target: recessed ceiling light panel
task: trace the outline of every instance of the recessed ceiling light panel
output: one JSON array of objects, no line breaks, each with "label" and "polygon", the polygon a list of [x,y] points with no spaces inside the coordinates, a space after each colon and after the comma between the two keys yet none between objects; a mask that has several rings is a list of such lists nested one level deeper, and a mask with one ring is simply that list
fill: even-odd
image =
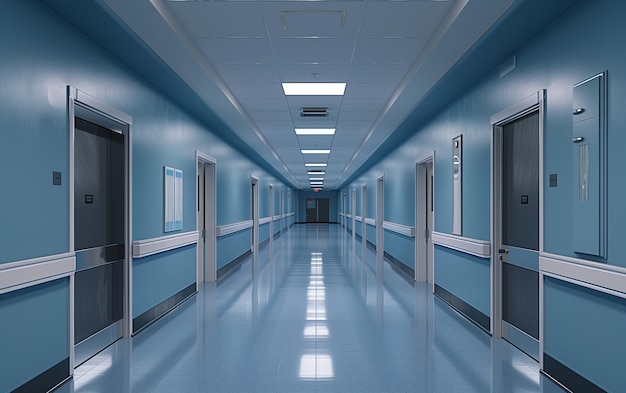
[{"label": "recessed ceiling light panel", "polygon": [[325,179],[322,177],[312,177],[308,179],[311,181],[322,181]]},{"label": "recessed ceiling light panel", "polygon": [[325,171],[308,171],[307,174],[310,175],[325,175]]},{"label": "recessed ceiling light panel", "polygon": [[331,128],[296,128],[295,131],[296,135],[334,135],[336,130],[337,129]]},{"label": "recessed ceiling light panel", "polygon": [[328,165],[325,163],[305,163],[305,166],[308,167],[325,167]]},{"label": "recessed ceiling light panel", "polygon": [[282,83],[283,90],[285,95],[317,95],[340,96],[344,95],[346,83]]},{"label": "recessed ceiling light panel", "polygon": [[301,150],[302,155],[303,154],[330,154],[330,151],[332,150],[326,149],[305,149]]}]

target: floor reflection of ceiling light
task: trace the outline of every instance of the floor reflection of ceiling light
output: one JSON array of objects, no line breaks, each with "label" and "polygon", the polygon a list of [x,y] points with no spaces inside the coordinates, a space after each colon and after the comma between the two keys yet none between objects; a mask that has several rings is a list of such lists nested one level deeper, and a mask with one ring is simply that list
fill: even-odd
[{"label": "floor reflection of ceiling light", "polygon": [[299,379],[315,379],[316,375],[316,359],[314,354],[308,354],[301,357],[299,373]]},{"label": "floor reflection of ceiling light", "polygon": [[533,370],[531,370],[528,366],[524,365],[517,364],[516,362],[513,362],[513,367],[518,371],[520,375],[522,375],[528,379],[534,384],[538,386],[540,383],[540,377],[538,373]]},{"label": "floor reflection of ceiling light", "polygon": [[310,324],[305,327],[304,332],[304,336],[308,338],[320,337],[328,337],[329,333],[328,328],[326,325],[322,324],[317,324],[317,326],[314,324]]},{"label": "floor reflection of ceiling light", "polygon": [[312,308],[307,309],[307,313],[306,318],[307,321],[326,321],[326,311],[325,307],[319,307],[316,309],[310,309]]},{"label": "floor reflection of ceiling light", "polygon": [[319,379],[329,379],[334,377],[334,373],[332,359],[329,355],[317,355],[317,364],[316,377],[319,381]]},{"label": "floor reflection of ceiling light", "polygon": [[299,373],[299,378],[304,380],[315,379],[329,379],[334,377],[334,372],[332,358],[328,355],[322,355],[306,354],[301,357]]},{"label": "floor reflection of ceiling light", "polygon": [[[86,386],[95,379],[100,377],[109,378],[103,372],[107,370],[112,367],[112,360],[111,356],[107,356],[103,361],[97,364],[97,373],[91,373],[87,372],[87,373],[80,376],[75,375],[74,382],[74,388],[77,389],[81,387]],[[103,356],[102,354],[99,356]]]}]

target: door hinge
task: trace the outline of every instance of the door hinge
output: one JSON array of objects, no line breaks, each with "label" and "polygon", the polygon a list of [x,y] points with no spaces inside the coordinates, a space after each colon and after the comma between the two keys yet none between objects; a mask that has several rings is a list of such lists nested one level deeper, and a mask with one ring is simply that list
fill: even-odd
[{"label": "door hinge", "polygon": [[424,233],[425,239],[429,239],[430,232],[429,229],[425,229]]},{"label": "door hinge", "polygon": [[203,229],[202,232],[202,239],[205,240],[206,240],[206,229]]}]

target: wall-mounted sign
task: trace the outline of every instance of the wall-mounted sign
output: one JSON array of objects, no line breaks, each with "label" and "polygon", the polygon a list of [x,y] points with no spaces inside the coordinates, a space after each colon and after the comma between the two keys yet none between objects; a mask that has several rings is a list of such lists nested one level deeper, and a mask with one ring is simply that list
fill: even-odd
[{"label": "wall-mounted sign", "polygon": [[169,167],[164,167],[164,231],[167,232],[179,230],[182,230],[183,216],[183,171],[181,170]]},{"label": "wall-mounted sign", "polygon": [[452,233],[455,235],[462,235],[462,135],[458,136],[451,141],[453,146],[452,153],[453,188],[453,226]]}]

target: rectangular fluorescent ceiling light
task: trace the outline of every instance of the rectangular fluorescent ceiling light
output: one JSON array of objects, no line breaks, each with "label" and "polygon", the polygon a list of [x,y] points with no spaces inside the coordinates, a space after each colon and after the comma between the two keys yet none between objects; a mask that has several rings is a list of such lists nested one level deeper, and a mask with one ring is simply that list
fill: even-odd
[{"label": "rectangular fluorescent ceiling light", "polygon": [[296,135],[334,135],[336,130],[335,128],[295,128],[295,131]]},{"label": "rectangular fluorescent ceiling light", "polygon": [[312,149],[305,149],[301,150],[302,155],[303,154],[330,154],[331,150],[329,149],[316,149],[318,150]]},{"label": "rectangular fluorescent ceiling light", "polygon": [[308,167],[325,167],[328,165],[325,163],[305,163],[305,166]]},{"label": "rectangular fluorescent ceiling light", "polygon": [[325,172],[323,171],[310,171],[306,173],[309,175],[325,175]]},{"label": "rectangular fluorescent ceiling light", "polygon": [[316,95],[339,96],[344,95],[346,83],[282,83],[283,90],[285,95]]},{"label": "rectangular fluorescent ceiling light", "polygon": [[323,184],[323,181],[310,181],[310,184]]},{"label": "rectangular fluorescent ceiling light", "polygon": [[322,177],[317,177],[313,178],[313,177],[308,179],[311,181],[322,181],[325,179]]}]

